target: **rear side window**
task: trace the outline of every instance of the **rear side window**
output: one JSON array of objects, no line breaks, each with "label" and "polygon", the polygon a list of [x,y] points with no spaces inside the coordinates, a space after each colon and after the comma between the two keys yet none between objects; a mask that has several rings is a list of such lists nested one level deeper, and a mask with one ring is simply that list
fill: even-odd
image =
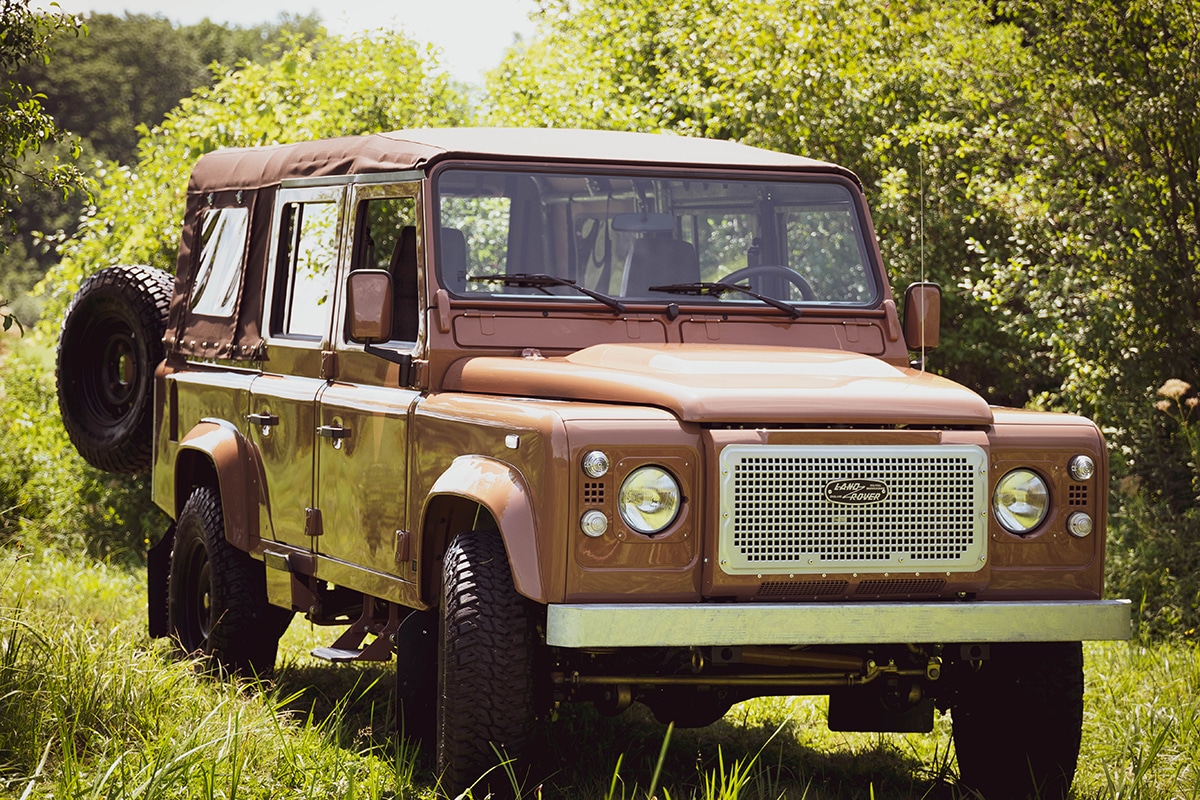
[{"label": "rear side window", "polygon": [[197,315],[225,318],[231,317],[236,307],[245,261],[249,212],[248,208],[221,208],[205,210],[201,219],[199,262],[190,298],[190,310]]},{"label": "rear side window", "polygon": [[332,312],[337,244],[338,205],[334,202],[312,202],[290,203],[285,206],[278,278],[281,295],[277,297],[273,329],[279,334],[308,338],[322,338],[328,333]]}]

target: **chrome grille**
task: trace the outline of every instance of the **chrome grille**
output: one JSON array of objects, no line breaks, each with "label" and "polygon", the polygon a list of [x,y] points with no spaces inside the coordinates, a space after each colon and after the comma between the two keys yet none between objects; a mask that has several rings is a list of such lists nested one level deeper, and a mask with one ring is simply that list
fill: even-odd
[{"label": "chrome grille", "polygon": [[960,572],[979,570],[986,550],[986,459],[982,448],[962,445],[901,447],[841,446],[734,445],[721,450],[721,567],[729,574],[834,573],[882,570]]}]

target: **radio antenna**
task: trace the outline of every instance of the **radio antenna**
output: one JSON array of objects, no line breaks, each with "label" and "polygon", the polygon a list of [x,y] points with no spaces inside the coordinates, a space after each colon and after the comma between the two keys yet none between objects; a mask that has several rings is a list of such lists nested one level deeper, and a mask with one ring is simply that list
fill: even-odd
[{"label": "radio antenna", "polygon": [[[924,142],[923,137],[919,141],[919,256],[920,280],[923,285],[926,281],[925,236],[925,196],[924,181],[925,159]],[[926,368],[926,327],[923,323],[921,327],[921,342],[920,369],[923,374]]]}]

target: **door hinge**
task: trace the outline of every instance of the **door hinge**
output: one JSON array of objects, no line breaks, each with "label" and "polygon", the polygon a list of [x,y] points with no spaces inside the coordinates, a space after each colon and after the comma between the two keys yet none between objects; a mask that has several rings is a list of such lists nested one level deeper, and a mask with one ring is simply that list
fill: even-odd
[{"label": "door hinge", "polygon": [[321,356],[321,375],[322,379],[329,381],[335,380],[337,376],[337,353],[334,351],[322,351]]},{"label": "door hinge", "polygon": [[317,537],[323,535],[323,526],[321,509],[309,507],[305,509],[305,535],[311,537]]}]

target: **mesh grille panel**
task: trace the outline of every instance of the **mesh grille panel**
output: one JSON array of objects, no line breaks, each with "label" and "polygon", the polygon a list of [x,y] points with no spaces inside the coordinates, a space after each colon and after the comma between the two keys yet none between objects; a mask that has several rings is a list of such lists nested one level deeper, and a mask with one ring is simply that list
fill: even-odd
[{"label": "mesh grille panel", "polygon": [[986,489],[984,454],[980,448],[963,446],[875,447],[737,446],[722,450],[722,567],[728,572],[769,572],[799,567],[825,571],[844,571],[902,567],[961,571],[978,569],[985,544],[983,513]]},{"label": "mesh grille panel", "polygon": [[861,582],[856,589],[856,595],[899,595],[922,594],[935,594],[941,591],[945,585],[945,580],[935,579],[911,579],[907,580],[866,580]]},{"label": "mesh grille panel", "polygon": [[810,597],[843,595],[848,591],[849,582],[844,580],[839,580],[796,582],[765,582],[759,589],[756,596],[762,598]]}]

